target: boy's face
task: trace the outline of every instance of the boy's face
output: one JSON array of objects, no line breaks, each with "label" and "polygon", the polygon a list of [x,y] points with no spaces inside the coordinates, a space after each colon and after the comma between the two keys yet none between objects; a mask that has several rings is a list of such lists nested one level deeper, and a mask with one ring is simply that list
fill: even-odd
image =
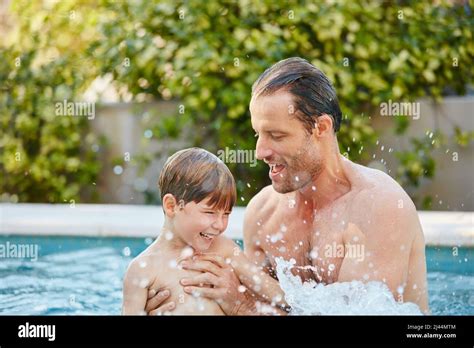
[{"label": "boy's face", "polygon": [[192,202],[185,204],[183,208],[177,210],[173,223],[175,231],[183,241],[192,247],[197,251],[204,251],[208,249],[217,236],[224,232],[227,227],[230,211],[218,210],[212,207],[207,204],[208,198],[198,203]]}]

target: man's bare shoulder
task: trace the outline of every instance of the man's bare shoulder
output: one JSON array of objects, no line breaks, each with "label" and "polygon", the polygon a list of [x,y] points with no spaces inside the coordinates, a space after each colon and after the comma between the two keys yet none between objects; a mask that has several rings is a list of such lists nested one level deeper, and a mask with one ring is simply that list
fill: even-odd
[{"label": "man's bare shoulder", "polygon": [[258,226],[258,223],[262,221],[268,221],[269,217],[274,213],[279,203],[280,199],[282,195],[276,192],[271,185],[265,187],[250,200],[247,206],[245,211],[243,231],[244,233],[244,240],[248,240],[249,237],[254,234],[255,230],[255,226]]},{"label": "man's bare shoulder", "polygon": [[272,199],[274,198],[278,198],[279,193],[278,193],[273,189],[272,185],[268,185],[255,195],[249,202],[247,206],[246,212],[251,211],[255,212],[255,210],[260,210],[273,208],[278,204],[278,199]]},{"label": "man's bare shoulder", "polygon": [[379,170],[358,165],[358,169],[359,179],[358,184],[359,188],[354,196],[354,200],[352,205],[356,210],[363,209],[364,214],[360,214],[356,211],[352,212],[354,216],[365,217],[368,227],[372,226],[375,231],[380,231],[380,226],[385,226],[396,225],[400,227],[396,230],[405,234],[407,238],[413,237],[415,229],[411,227],[418,224],[418,217],[415,205],[403,188],[391,177],[387,174]]},{"label": "man's bare shoulder", "polygon": [[354,199],[363,202],[375,202],[378,204],[382,204],[383,207],[397,207],[402,205],[408,208],[414,208],[414,205],[410,198],[403,188],[390,176],[383,171],[356,164],[354,164],[354,171],[357,175],[355,176],[356,188]]}]

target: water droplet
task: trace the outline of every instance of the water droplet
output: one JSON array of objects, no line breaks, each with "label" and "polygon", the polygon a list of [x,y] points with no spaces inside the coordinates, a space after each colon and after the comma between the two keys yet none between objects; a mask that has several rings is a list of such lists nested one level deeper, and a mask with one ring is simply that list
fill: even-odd
[{"label": "water droplet", "polygon": [[280,240],[281,240],[283,236],[282,233],[279,232],[277,233],[273,235],[272,235],[270,239],[271,243],[275,243]]},{"label": "water droplet", "polygon": [[146,261],[143,261],[139,262],[139,267],[141,268],[145,268],[147,266],[147,262]]},{"label": "water droplet", "polygon": [[187,258],[193,255],[193,250],[192,248],[187,246],[182,249],[181,256],[183,258]]},{"label": "water droplet", "polygon": [[149,282],[147,278],[142,278],[141,280],[140,278],[139,286],[140,288],[145,289],[148,285]]},{"label": "water droplet", "polygon": [[290,209],[295,207],[296,203],[297,202],[293,199],[290,199],[289,202],[289,207]]},{"label": "water droplet", "polygon": [[145,138],[149,139],[150,138],[153,136],[153,132],[149,129],[148,129],[146,130],[145,130],[144,134]]},{"label": "water droplet", "polygon": [[118,165],[114,166],[113,170],[114,174],[119,175],[121,175],[123,173],[123,169],[122,166]]},{"label": "water droplet", "polygon": [[124,249],[123,247],[122,253],[125,257],[129,257],[131,255],[131,251],[129,247],[125,247]]},{"label": "water droplet", "polygon": [[312,190],[315,191],[316,191],[316,186],[312,186]]}]

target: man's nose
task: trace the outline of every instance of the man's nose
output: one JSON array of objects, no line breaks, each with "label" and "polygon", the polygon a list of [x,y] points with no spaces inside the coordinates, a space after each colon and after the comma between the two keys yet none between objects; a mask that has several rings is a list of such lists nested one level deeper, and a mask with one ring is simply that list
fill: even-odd
[{"label": "man's nose", "polygon": [[266,158],[271,157],[272,153],[272,151],[266,142],[267,141],[264,141],[262,137],[260,137],[257,139],[256,148],[256,158],[260,160],[262,160]]}]

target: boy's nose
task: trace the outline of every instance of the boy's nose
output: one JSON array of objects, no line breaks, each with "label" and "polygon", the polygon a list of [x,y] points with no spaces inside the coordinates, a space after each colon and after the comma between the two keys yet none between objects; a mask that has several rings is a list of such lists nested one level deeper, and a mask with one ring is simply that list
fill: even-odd
[{"label": "boy's nose", "polygon": [[220,217],[217,217],[212,226],[217,230],[220,232],[222,232],[225,228],[225,222],[223,216],[218,216]]}]

